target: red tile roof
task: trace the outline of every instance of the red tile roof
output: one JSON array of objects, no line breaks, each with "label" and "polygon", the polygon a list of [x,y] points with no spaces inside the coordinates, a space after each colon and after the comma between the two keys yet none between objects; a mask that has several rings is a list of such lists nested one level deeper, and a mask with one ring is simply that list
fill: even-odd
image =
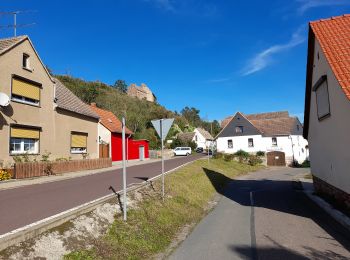
[{"label": "red tile roof", "polygon": [[333,71],[343,91],[350,101],[350,15],[344,15],[342,16],[334,17],[327,19],[323,19],[318,21],[310,22],[310,25],[312,30],[320,44],[323,51],[327,59],[329,64]]},{"label": "red tile roof", "polygon": [[[99,115],[100,119],[100,123],[107,128],[110,132],[115,133],[122,133],[122,124],[120,120],[111,112],[97,107],[94,103],[90,106],[93,111]],[[133,132],[126,127],[126,134],[133,134]]]}]

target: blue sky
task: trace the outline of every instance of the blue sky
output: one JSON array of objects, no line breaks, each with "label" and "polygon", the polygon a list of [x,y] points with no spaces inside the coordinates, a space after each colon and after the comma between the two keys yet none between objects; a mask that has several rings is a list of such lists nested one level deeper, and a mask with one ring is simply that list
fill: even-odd
[{"label": "blue sky", "polygon": [[[187,106],[193,106],[200,109],[202,117],[209,120],[215,119],[219,120],[238,111],[249,113],[286,110],[303,120],[308,21],[339,15],[350,12],[350,0],[276,0],[266,1],[252,0],[248,1],[198,0],[71,0],[49,1],[1,0],[0,11],[34,10],[18,15],[18,23],[36,23],[36,25],[17,29],[19,34],[29,34],[43,61],[57,74],[69,73],[74,76],[88,80],[98,80],[111,84],[118,79],[124,79],[128,83],[146,83],[155,93],[160,103],[169,109],[178,111]],[[0,16],[0,26],[12,23],[12,17]],[[13,31],[4,28],[0,33],[0,38],[12,36]]]}]

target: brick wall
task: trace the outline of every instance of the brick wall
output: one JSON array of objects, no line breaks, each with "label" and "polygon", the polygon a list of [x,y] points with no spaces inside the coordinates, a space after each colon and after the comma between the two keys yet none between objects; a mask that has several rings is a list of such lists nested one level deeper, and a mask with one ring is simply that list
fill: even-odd
[{"label": "brick wall", "polygon": [[39,162],[17,163],[15,164],[14,173],[15,178],[18,179],[28,178],[58,174],[69,172],[106,168],[112,166],[112,162],[111,158],[100,158],[98,159],[72,160],[73,161],[46,162]]},{"label": "brick wall", "polygon": [[313,176],[313,180],[314,186],[316,193],[320,194],[320,195],[325,197],[335,204],[334,206],[346,209],[348,211],[350,211],[350,194],[346,193],[346,192],[339,189],[322,180],[315,176]]}]

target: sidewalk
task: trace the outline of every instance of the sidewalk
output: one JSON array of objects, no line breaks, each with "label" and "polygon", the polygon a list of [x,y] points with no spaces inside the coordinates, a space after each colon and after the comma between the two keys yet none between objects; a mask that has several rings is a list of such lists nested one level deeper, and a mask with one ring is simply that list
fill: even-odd
[{"label": "sidewalk", "polygon": [[344,214],[340,211],[336,209],[330,204],[320,197],[316,195],[314,190],[313,181],[312,179],[306,179],[302,177],[298,179],[301,183],[303,190],[304,193],[315,203],[321,208],[325,211],[334,219],[342,225],[350,232],[350,218]]},{"label": "sidewalk", "polygon": [[[68,179],[82,177],[95,174],[107,172],[114,170],[121,169],[122,167],[122,161],[118,162],[113,162],[112,167],[104,168],[100,169],[80,171],[74,172],[69,172],[61,174],[31,178],[27,179],[22,179],[16,180],[16,179],[5,181],[0,181],[0,190],[12,189],[15,188],[30,185],[39,184],[58,181]],[[157,162],[162,160],[160,159],[148,159],[143,161],[132,160],[127,163],[127,167],[139,165],[152,163]]]}]

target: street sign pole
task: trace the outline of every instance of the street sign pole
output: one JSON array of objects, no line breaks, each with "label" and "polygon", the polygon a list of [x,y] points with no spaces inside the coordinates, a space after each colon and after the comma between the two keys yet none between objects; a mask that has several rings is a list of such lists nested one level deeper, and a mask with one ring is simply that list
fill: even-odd
[{"label": "street sign pole", "polygon": [[165,192],[165,184],[164,167],[164,147],[163,138],[164,140],[163,133],[163,119],[160,119],[160,131],[161,147],[161,152],[162,162],[161,160],[162,168],[162,198],[164,202]]},{"label": "street sign pole", "polygon": [[164,202],[165,194],[165,183],[164,164],[164,140],[166,137],[171,127],[174,120],[175,119],[160,119],[158,120],[153,120],[151,121],[154,127],[160,138],[161,144],[161,155],[162,159],[161,163],[162,185],[162,198]]},{"label": "street sign pole", "polygon": [[127,205],[126,186],[126,163],[125,144],[125,119],[123,116],[122,121],[122,157],[123,175],[123,220],[126,221],[127,219]]}]

